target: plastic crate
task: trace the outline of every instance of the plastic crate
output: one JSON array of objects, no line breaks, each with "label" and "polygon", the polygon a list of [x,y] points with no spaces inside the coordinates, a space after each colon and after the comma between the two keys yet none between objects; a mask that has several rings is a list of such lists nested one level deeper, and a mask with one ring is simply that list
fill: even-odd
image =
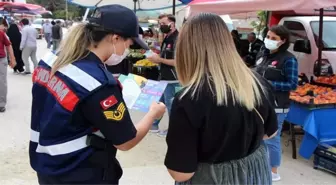
[{"label": "plastic crate", "polygon": [[333,147],[333,146],[326,144],[321,144],[316,148],[315,153],[316,155],[326,158],[334,162],[336,162],[336,153],[334,153],[330,151],[327,150],[332,147]]},{"label": "plastic crate", "polygon": [[328,158],[323,157],[315,154],[314,159],[314,169],[322,169],[330,172],[336,174],[336,162],[333,161],[328,159]]}]

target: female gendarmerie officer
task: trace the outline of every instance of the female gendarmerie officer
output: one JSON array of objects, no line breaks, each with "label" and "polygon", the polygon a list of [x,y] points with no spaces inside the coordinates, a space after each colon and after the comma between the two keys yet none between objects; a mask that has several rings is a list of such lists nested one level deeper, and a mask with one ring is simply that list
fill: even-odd
[{"label": "female gendarmerie officer", "polygon": [[160,103],[153,103],[149,111],[139,123],[134,126],[122,97],[120,85],[106,69],[104,65],[115,65],[121,62],[127,54],[129,47],[134,41],[146,48],[145,44],[138,38],[138,24],[136,16],[131,10],[119,5],[110,5],[97,8],[89,23],[76,26],[70,33],[60,49],[58,56],[50,54],[43,58],[33,76],[33,94],[30,149],[30,159],[31,165],[36,172],[40,184],[117,184],[122,174],[122,170],[115,156],[117,149],[125,151],[131,149],[141,141],[149,130],[155,119],[162,117],[165,111],[165,105]]},{"label": "female gendarmerie officer", "polygon": [[275,108],[278,118],[278,126],[279,130],[277,135],[273,138],[266,141],[265,142],[268,147],[270,157],[270,161],[272,169],[272,177],[273,181],[278,181],[281,179],[279,174],[277,170],[280,165],[281,161],[281,147],[280,136],[282,125],[285,119],[288,109],[290,103],[289,99],[289,95],[290,91],[296,89],[298,82],[298,63],[294,55],[287,51],[290,43],[290,32],[283,26],[275,26],[270,29],[267,34],[265,41],[264,41],[266,50],[260,52],[258,55],[256,65],[257,63],[256,69],[258,73],[268,80],[273,87],[277,105],[276,110]]}]

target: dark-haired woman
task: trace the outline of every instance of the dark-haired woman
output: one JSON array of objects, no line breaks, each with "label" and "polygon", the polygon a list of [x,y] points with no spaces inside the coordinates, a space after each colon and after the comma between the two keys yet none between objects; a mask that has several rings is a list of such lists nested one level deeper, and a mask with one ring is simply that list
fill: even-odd
[{"label": "dark-haired woman", "polygon": [[11,24],[7,32],[7,36],[8,36],[12,44],[13,49],[17,64],[13,69],[15,73],[17,72],[21,72],[20,73],[24,71],[24,64],[22,58],[22,52],[20,49],[21,38],[21,34],[17,25],[15,24]]},{"label": "dark-haired woman", "polygon": [[278,181],[281,179],[278,172],[278,168],[281,162],[281,145],[280,136],[282,125],[286,117],[290,103],[289,99],[289,95],[290,91],[296,89],[298,82],[298,63],[294,55],[288,51],[290,43],[290,31],[283,26],[275,26],[270,29],[267,33],[265,41],[265,48],[258,55],[256,62],[256,69],[258,73],[268,80],[273,87],[276,100],[276,111],[278,119],[278,128],[279,130],[277,136],[269,140],[265,141],[268,147],[268,151],[270,156],[270,162],[272,169],[272,181]]}]

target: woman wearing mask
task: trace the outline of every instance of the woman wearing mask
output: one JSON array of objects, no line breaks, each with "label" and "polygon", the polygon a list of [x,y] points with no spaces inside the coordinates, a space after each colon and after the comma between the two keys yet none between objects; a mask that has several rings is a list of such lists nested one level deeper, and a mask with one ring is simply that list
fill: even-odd
[{"label": "woman wearing mask", "polygon": [[161,103],[152,103],[150,110],[135,127],[132,122],[121,93],[121,86],[115,78],[106,69],[105,65],[116,65],[122,61],[128,53],[128,48],[135,42],[147,49],[146,45],[138,37],[138,23],[135,14],[128,8],[118,5],[110,5],[97,8],[89,23],[82,23],[73,28],[69,35],[62,45],[57,56],[52,53],[45,56],[40,62],[33,76],[33,95],[31,129],[30,156],[30,164],[37,173],[39,184],[117,184],[122,174],[122,170],[116,158],[115,158],[117,150],[129,150],[138,144],[145,136],[151,127],[154,120],[162,117],[165,111],[165,105]]},{"label": "woman wearing mask", "polygon": [[269,81],[272,86],[274,90],[274,95],[276,99],[277,104],[275,109],[277,114],[278,120],[278,134],[273,138],[265,142],[267,144],[270,157],[270,161],[272,169],[272,177],[273,181],[277,181],[282,180],[278,172],[278,168],[281,162],[281,154],[282,154],[280,133],[282,128],[283,123],[287,114],[290,103],[289,96],[291,90],[295,90],[297,86],[298,82],[298,63],[294,55],[287,51],[290,44],[290,32],[283,26],[275,26],[270,29],[267,33],[266,39],[264,41],[266,49],[260,52],[257,57],[256,67],[256,71]]},{"label": "woman wearing mask", "polygon": [[260,185],[271,184],[271,176],[266,149],[263,144],[263,139],[267,139],[275,135],[277,130],[276,115],[267,95],[267,90],[264,86],[268,83],[257,74],[252,72],[244,63],[235,48],[234,42],[224,21],[217,15],[206,13],[202,13],[188,20],[182,28],[177,44],[176,57],[176,67],[178,78],[184,88],[175,96],[172,107],[167,138],[168,151],[166,155],[165,164],[171,176],[180,184],[219,184],[223,185],[236,184],[249,184]]},{"label": "woman wearing mask", "polygon": [[20,72],[18,73],[20,73],[24,71],[24,64],[22,58],[22,52],[20,49],[21,38],[21,34],[17,25],[15,24],[11,24],[7,32],[7,36],[8,36],[12,44],[13,52],[14,50],[14,55],[16,59],[17,64],[14,68],[14,73]]}]

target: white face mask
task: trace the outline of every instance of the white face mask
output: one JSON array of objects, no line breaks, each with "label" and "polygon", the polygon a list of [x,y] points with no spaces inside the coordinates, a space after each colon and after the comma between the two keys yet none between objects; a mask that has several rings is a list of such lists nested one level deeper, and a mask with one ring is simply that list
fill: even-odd
[{"label": "white face mask", "polygon": [[120,55],[115,54],[116,50],[115,46],[113,46],[114,48],[114,53],[110,56],[108,60],[105,61],[105,64],[109,66],[112,66],[117,65],[123,61],[127,56],[130,52],[128,48],[125,47],[125,49],[123,55],[120,56]]},{"label": "white face mask", "polygon": [[264,41],[265,47],[271,51],[278,49],[280,47],[279,45],[280,41],[276,41],[272,40],[266,38]]}]

